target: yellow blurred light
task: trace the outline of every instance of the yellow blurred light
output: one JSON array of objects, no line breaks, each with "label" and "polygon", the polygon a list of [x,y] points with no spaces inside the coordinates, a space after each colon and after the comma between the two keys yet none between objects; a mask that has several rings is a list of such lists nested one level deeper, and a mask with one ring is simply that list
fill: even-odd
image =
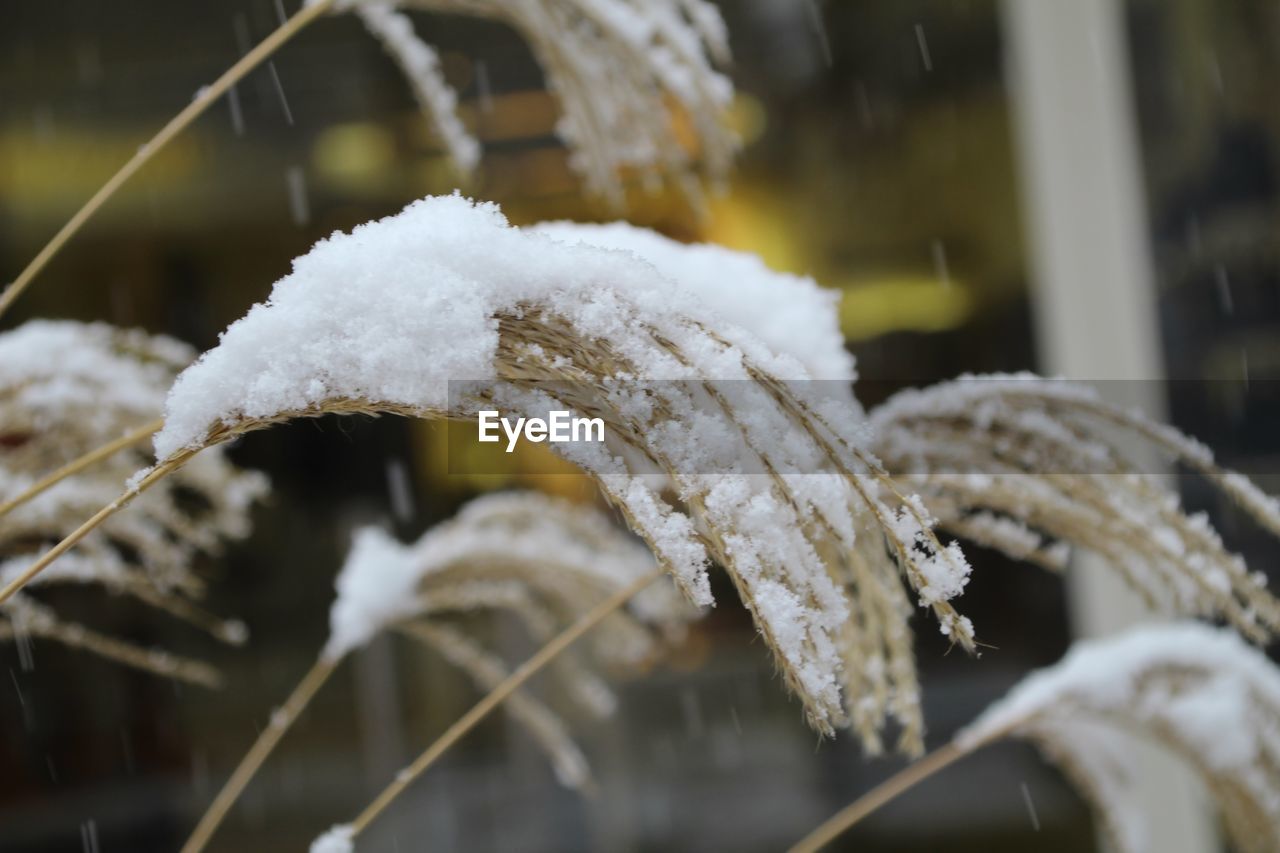
[{"label": "yellow blurred light", "polygon": [[[939,332],[962,325],[974,312],[973,290],[953,277],[945,282],[935,274],[905,272],[881,274],[837,282],[818,274],[819,284],[842,290],[840,317],[843,334],[850,339],[865,339],[896,331]],[[758,255],[773,269],[808,275],[815,267],[808,245],[788,209],[766,190],[753,192],[742,187],[712,203],[712,215],[702,238],[709,241]]]},{"label": "yellow blurred light", "polygon": [[762,102],[757,97],[739,91],[734,98],[729,115],[729,122],[744,146],[748,145],[757,140],[763,133],[767,126],[767,112]]},{"label": "yellow blurred light", "polygon": [[795,237],[795,224],[784,207],[775,203],[776,199],[766,191],[761,193],[743,189],[737,189],[730,194],[710,200],[711,214],[701,239],[737,250],[756,254],[772,269],[803,274],[807,265],[801,255],[801,248]]},{"label": "yellow blurred light", "polygon": [[842,331],[848,339],[866,339],[897,331],[937,332],[958,327],[970,317],[974,307],[971,292],[960,283],[953,280],[945,282],[935,277],[920,275],[902,275],[879,278],[869,281],[848,283],[843,289],[840,311]]},{"label": "yellow blurred light", "polygon": [[[0,196],[5,207],[20,212],[20,217],[68,216],[68,205],[77,206],[138,150],[137,133],[67,124],[59,127],[55,136],[40,138],[25,128],[5,127],[0,133]],[[106,215],[135,214],[132,204],[152,202],[154,195],[179,190],[203,165],[198,137],[190,135],[176,140],[147,165],[145,183],[134,182],[125,185],[121,194],[126,203],[107,206]]]},{"label": "yellow blurred light", "polygon": [[376,124],[360,122],[336,125],[322,132],[313,146],[312,158],[317,174],[336,183],[351,184],[364,183],[392,167],[396,159],[395,140],[390,132]]}]

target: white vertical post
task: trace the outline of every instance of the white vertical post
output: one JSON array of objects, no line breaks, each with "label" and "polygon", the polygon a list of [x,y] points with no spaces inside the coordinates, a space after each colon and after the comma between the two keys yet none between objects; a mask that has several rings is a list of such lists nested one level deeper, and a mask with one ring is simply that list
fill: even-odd
[{"label": "white vertical post", "polygon": [[[1154,417],[1163,414],[1162,365],[1149,234],[1146,214],[1122,0],[1003,0],[1002,11],[1010,86],[1033,284],[1032,294],[1040,356],[1046,372],[1084,380],[1147,380],[1129,384],[1142,390],[1141,406]],[[1170,853],[1203,853],[1220,849],[1204,797],[1191,773],[1152,749],[1142,753],[1135,769],[1150,832],[1149,849]],[[1112,633],[1145,618],[1142,604],[1111,571],[1087,556],[1074,562],[1068,584],[1075,633],[1090,636]]]}]

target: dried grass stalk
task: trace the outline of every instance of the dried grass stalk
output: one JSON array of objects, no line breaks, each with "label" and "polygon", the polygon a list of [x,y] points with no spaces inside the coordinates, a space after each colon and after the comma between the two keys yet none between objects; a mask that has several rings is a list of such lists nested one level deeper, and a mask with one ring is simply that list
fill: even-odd
[{"label": "dried grass stalk", "polygon": [[1280,849],[1280,672],[1262,653],[1240,641],[1233,632],[1190,624],[1137,630],[1119,638],[1079,643],[1061,663],[1029,677],[956,738],[966,752],[1007,734],[1036,743],[1048,759],[1059,764],[1099,812],[1115,851],[1137,853],[1148,849],[1140,808],[1133,806],[1128,742],[1142,736],[1178,755],[1194,768],[1217,806],[1230,844],[1243,853],[1264,853]]},{"label": "dried grass stalk", "polygon": [[1014,557],[1058,569],[1065,561],[1064,544],[1089,549],[1103,556],[1153,608],[1167,613],[1223,619],[1252,640],[1265,643],[1280,626],[1280,603],[1266,590],[1264,574],[1249,572],[1242,558],[1227,549],[1205,515],[1183,512],[1177,495],[1127,457],[1122,449],[1125,438],[1135,438],[1199,472],[1251,515],[1263,528],[1280,535],[1280,505],[1241,475],[1218,468],[1208,448],[1166,426],[1100,401],[1088,387],[1079,384],[1024,375],[971,377],[896,396],[871,413],[878,455],[906,488],[921,492],[946,528]]},{"label": "dried grass stalk", "polygon": [[[949,604],[967,582],[968,567],[957,545],[939,542],[923,503],[900,492],[870,454],[853,416],[860,411],[846,387],[834,400],[783,378],[805,378],[804,368],[742,328],[726,323],[636,256],[571,245],[508,227],[494,208],[455,198],[429,199],[349,237],[332,239],[298,262],[297,271],[174,385],[157,448],[165,458],[137,487],[158,483],[202,449],[281,421],[327,414],[393,414],[471,419],[482,406],[522,415],[563,409],[605,421],[607,443],[552,446],[591,475],[696,604],[709,605],[708,563],[724,565],[812,724],[824,733],[851,721],[869,749],[878,750],[887,718],[899,722],[899,747],[918,752],[921,728],[904,584],[938,617],[943,632],[965,648],[973,648],[972,626]],[[460,399],[449,400],[445,379],[470,372],[488,380]],[[442,305],[422,329],[400,329],[414,304]],[[73,543],[78,532],[27,570],[32,576]],[[394,281],[379,297],[359,291]],[[726,395],[716,381],[734,382],[738,393]]]},{"label": "dried grass stalk", "polygon": [[[727,30],[715,6],[703,0],[536,0],[514,4],[505,0],[341,0],[332,8],[335,13],[354,11],[396,62],[456,166],[469,172],[480,159],[480,146],[457,117],[457,95],[443,78],[435,50],[415,34],[412,22],[401,8],[489,18],[510,25],[525,38],[544,71],[548,88],[559,99],[563,113],[556,130],[571,149],[570,165],[585,178],[587,188],[620,206],[625,200],[624,175],[634,172],[650,189],[672,180],[694,200],[700,199],[698,173],[720,180],[726,175],[738,145],[725,120],[734,90],[728,79],[714,70],[713,62],[729,61]],[[697,147],[690,147],[681,128],[691,129]]]},{"label": "dried grass stalk", "polygon": [[[147,456],[137,446],[136,429],[122,441],[113,439],[158,412],[174,375],[194,357],[192,350],[173,340],[95,324],[35,321],[0,335],[0,511],[0,576],[7,584],[51,544],[65,537],[84,517],[119,493],[122,484]],[[66,584],[94,584],[159,609],[233,644],[245,641],[245,626],[204,613],[196,604],[205,585],[190,569],[197,554],[217,552],[224,540],[242,537],[248,530],[250,505],[266,490],[262,476],[238,471],[218,452],[185,471],[139,503],[138,512],[113,519],[85,539],[80,550],[43,577],[32,595]],[[149,651],[59,619],[53,610],[25,594],[0,605],[0,629],[7,638],[30,636],[56,640],[139,668],[207,685],[217,680],[209,667],[159,651]],[[44,475],[51,469],[74,466],[89,450],[114,444],[117,454],[96,454],[93,464],[40,490],[54,477]]]},{"label": "dried grass stalk", "polygon": [[[495,208],[452,197],[423,200],[395,216],[320,244],[196,366],[176,382],[157,446],[165,458],[138,486],[160,482],[203,448],[297,416],[391,413],[416,417],[471,419],[482,408],[535,416],[557,408],[604,421],[606,444],[552,446],[591,475],[697,605],[711,604],[706,570],[712,561],[725,567],[812,723],[822,733],[851,724],[870,752],[879,751],[890,720],[898,725],[898,748],[919,752],[922,727],[908,620],[914,598],[935,613],[946,636],[972,649],[973,628],[949,603],[963,590],[970,569],[957,545],[942,543],[932,530],[936,521],[1043,566],[1061,565],[1063,539],[1102,550],[1141,589],[1185,612],[1220,613],[1259,639],[1274,624],[1277,604],[1200,518],[1189,517],[1128,466],[1085,416],[1120,426],[1189,460],[1266,520],[1269,500],[1240,477],[1215,470],[1201,448],[1167,430],[1104,407],[1074,390],[1032,382],[976,383],[902,396],[872,415],[878,438],[870,442],[857,422],[861,411],[847,388],[827,397],[805,381],[812,363],[843,377],[839,361],[797,344],[791,357],[791,339],[834,319],[829,305],[778,329],[765,317],[776,304],[810,298],[803,284],[698,248],[662,246],[613,230],[598,249],[589,245],[604,232],[561,224],[531,232],[511,228]],[[714,263],[730,264],[761,293],[761,309],[744,313],[710,272]],[[1087,475],[1103,462],[1122,484],[1105,492]],[[79,530],[26,571],[31,577],[76,541]],[[450,396],[448,378],[479,377],[472,391]],[[898,476],[886,475],[878,451]]]},{"label": "dried grass stalk", "polygon": [[219,687],[222,682],[220,674],[207,664],[158,649],[145,649],[135,644],[106,635],[72,622],[60,620],[51,609],[25,596],[19,596],[7,604],[0,626],[0,639],[27,644],[33,639],[48,639],[136,669],[210,688]]},{"label": "dried grass stalk", "polygon": [[575,643],[633,598],[663,577],[663,570],[659,568],[614,593],[581,616],[541,648],[493,689],[452,725],[409,765],[399,772],[391,783],[350,823],[336,825],[314,841],[310,850],[328,853],[353,853],[355,839],[396,799],[456,743],[494,710],[512,698],[530,679],[556,660]]},{"label": "dried grass stalk", "polygon": [[255,46],[214,82],[205,87],[149,140],[138,148],[134,154],[51,238],[11,283],[0,292],[0,315],[4,314],[62,248],[126,182],[231,88],[310,23],[328,11],[335,0],[316,0],[304,6],[259,44]]},{"label": "dried grass stalk", "polygon": [[564,110],[557,129],[572,151],[570,165],[586,178],[587,188],[619,205],[625,198],[624,173],[635,172],[651,191],[665,180],[674,181],[694,204],[701,204],[699,173],[718,184],[725,177],[738,145],[725,120],[733,94],[731,82],[712,67],[729,61],[727,29],[716,7],[705,0],[544,0],[516,3],[488,0],[307,0],[300,9],[196,96],[145,144],[80,208],[0,294],[0,316],[15,302],[59,251],[129,179],[244,77],[322,15],[354,10],[397,63],[454,163],[468,172],[480,157],[480,144],[468,133],[456,111],[457,95],[442,76],[436,52],[415,34],[410,20],[396,9],[407,6],[495,19],[511,25],[526,36]]},{"label": "dried grass stalk", "polygon": [[1150,850],[1143,811],[1130,770],[1137,759],[1132,750],[1137,739],[1151,742],[1180,757],[1195,770],[1217,807],[1232,848],[1247,853],[1280,850],[1280,672],[1263,653],[1243,642],[1235,632],[1189,623],[1138,629],[1117,637],[1077,643],[1063,661],[1028,677],[946,745],[887,780],[832,817],[791,848],[791,853],[814,853],[880,806],[982,747],[1011,736],[1033,742],[1092,803],[1113,850],[1119,853],[1145,853]]},{"label": "dried grass stalk", "polygon": [[[519,316],[499,318],[498,384],[486,398],[452,411],[414,410],[400,404],[336,398],[304,411],[219,424],[205,437],[207,446],[283,420],[324,414],[383,413],[470,419],[481,405],[497,404],[502,410],[534,414],[558,407],[603,418],[615,452],[574,446],[563,452],[595,477],[606,495],[665,562],[696,603],[708,602],[705,562],[708,556],[727,568],[776,656],[786,682],[803,700],[812,725],[825,732],[849,719],[840,704],[840,670],[853,682],[852,719],[871,750],[880,749],[879,731],[888,712],[903,725],[903,747],[917,750],[921,728],[907,617],[910,611],[898,571],[937,614],[948,636],[971,649],[973,628],[946,601],[960,590],[948,578],[964,574],[963,557],[954,546],[943,546],[930,532],[931,520],[923,506],[893,491],[891,482],[872,460],[786,387],[747,365],[740,376],[761,383],[753,411],[775,415],[774,429],[799,430],[810,439],[829,492],[811,489],[805,477],[680,474],[703,463],[678,457],[679,448],[705,421],[696,417],[694,402],[673,383],[650,386],[661,399],[650,420],[635,420],[633,391],[606,385],[607,378],[634,370],[606,341],[580,340],[560,321],[529,309]],[[683,493],[675,504],[645,484],[642,474],[664,471]],[[650,335],[649,354],[682,358],[673,341]],[[770,535],[790,540],[782,550],[743,534],[769,524]],[[704,345],[728,353],[728,345],[692,324],[686,331]],[[786,448],[771,448],[763,441],[748,446],[764,465]],[[751,429],[743,412],[728,413],[746,443]],[[559,387],[592,392],[548,396],[546,382],[566,382]],[[805,558],[810,568],[804,572],[781,556],[789,551]],[[845,591],[857,601],[857,621],[851,620]],[[778,460],[775,469],[793,469],[797,460]],[[764,504],[773,515],[768,520],[754,516]],[[893,508],[880,496],[890,490]]]},{"label": "dried grass stalk", "polygon": [[[359,532],[337,582],[338,594],[330,613],[331,634],[315,665],[282,706],[211,805],[183,849],[183,853],[201,851],[258,768],[343,658],[384,631],[395,629],[425,643],[488,691],[497,689],[512,677],[501,657],[474,638],[468,619],[478,612],[509,611],[517,616],[538,643],[545,643],[608,598],[653,575],[656,565],[646,549],[592,510],[533,493],[488,495],[471,502],[453,519],[428,531],[419,541],[406,547],[375,528]],[[633,671],[655,658],[664,646],[678,637],[693,612],[670,587],[651,586],[632,599],[628,607],[604,615],[586,654],[562,653],[548,660],[565,695],[589,714],[610,714],[617,703],[596,670]],[[509,696],[507,709],[549,755],[560,782],[580,789],[590,784],[589,766],[557,713],[535,697],[517,692]]]}]

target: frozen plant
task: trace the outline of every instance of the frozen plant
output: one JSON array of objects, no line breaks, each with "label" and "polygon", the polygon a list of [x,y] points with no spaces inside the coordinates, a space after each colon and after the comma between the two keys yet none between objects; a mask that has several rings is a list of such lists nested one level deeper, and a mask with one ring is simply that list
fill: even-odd
[{"label": "frozen plant", "polygon": [[[656,571],[649,551],[596,511],[535,493],[501,493],[472,500],[452,519],[433,528],[412,545],[403,545],[375,527],[359,531],[336,582],[338,594],[330,611],[330,635],[312,669],[266,727],[184,847],[184,853],[201,851],[248,781],[326,679],[346,656],[385,631],[394,630],[425,644],[472,679],[484,691],[494,690],[509,675],[506,662],[476,639],[468,617],[479,612],[510,612],[539,645],[604,599]],[[554,672],[563,693],[579,708],[596,717],[613,713],[614,695],[595,670],[632,672],[658,657],[664,647],[681,635],[685,622],[696,614],[669,585],[654,585],[632,599],[628,608],[612,612],[592,635],[587,653],[559,655]],[[568,787],[581,788],[591,780],[587,763],[558,714],[533,696],[517,691],[506,700],[506,708],[551,759],[557,778]]]},{"label": "frozen plant", "polygon": [[[0,335],[0,576],[7,584],[38,554],[76,528],[93,511],[113,498],[135,469],[152,458],[140,448],[114,455],[36,494],[32,489],[47,473],[155,418],[176,373],[194,358],[193,350],[172,339],[95,324],[34,321]],[[210,667],[157,650],[148,650],[60,619],[52,607],[36,599],[59,585],[92,584],[133,598],[203,628],[221,640],[239,644],[246,638],[243,624],[211,617],[196,605],[205,588],[190,566],[197,554],[217,552],[224,540],[243,537],[248,531],[250,505],[265,492],[266,483],[260,474],[237,471],[219,450],[139,501],[136,512],[114,517],[84,539],[81,549],[40,578],[40,584],[0,605],[0,637],[25,642],[28,637],[48,638],[144,669],[210,685],[218,679]]]},{"label": "frozen plant", "polygon": [[[809,385],[784,381],[812,377],[803,362],[718,311],[734,284],[706,274],[705,266],[658,268],[631,252],[603,249],[567,239],[510,227],[495,206],[453,197],[428,198],[389,218],[321,242],[277,285],[268,303],[257,306],[174,384],[156,443],[163,462],[134,483],[142,492],[205,448],[277,422],[329,413],[471,418],[480,407],[525,413],[556,408],[605,419],[608,445],[555,445],[592,476],[698,606],[712,603],[706,569],[711,559],[726,567],[813,725],[825,733],[848,720],[841,696],[847,678],[859,732],[873,749],[886,715],[903,723],[903,744],[918,749],[921,725],[907,619],[911,609],[902,578],[954,642],[972,648],[972,627],[949,604],[967,581],[968,567],[957,546],[939,543],[923,505],[900,494],[865,450],[859,409],[844,381],[818,396]],[[769,294],[739,319],[778,339],[813,329],[837,335],[829,300],[811,281],[769,272],[755,261],[740,270],[773,282]],[[764,322],[771,309],[796,301],[814,305],[789,332]],[[481,380],[477,394],[450,401],[448,379]],[[27,569],[20,581],[35,574],[76,542],[73,535]],[[733,380],[737,389],[730,400],[710,380]]]},{"label": "frozen plant", "polygon": [[958,760],[989,744],[1011,737],[1031,741],[1091,803],[1115,853],[1147,853],[1151,848],[1130,771],[1137,759],[1133,748],[1138,739],[1158,745],[1182,759],[1195,770],[1217,807],[1231,848],[1246,853],[1269,853],[1280,848],[1280,672],[1263,653],[1247,644],[1233,631],[1186,623],[1136,629],[1120,636],[1077,643],[1060,663],[1030,675],[944,746],[868,792],[790,848],[790,853],[814,853],[879,807]]},{"label": "frozen plant", "polygon": [[[712,560],[726,568],[814,726],[825,732],[849,723],[872,752],[881,749],[885,722],[897,722],[899,748],[919,751],[922,726],[908,619],[915,603],[932,609],[950,638],[971,647],[972,627],[949,603],[965,586],[969,569],[957,545],[943,545],[931,530],[936,518],[954,531],[1048,566],[1062,563],[1062,549],[1045,538],[1079,542],[1125,558],[1119,569],[1132,572],[1133,554],[1151,560],[1172,551],[1130,519],[1085,526],[1078,521],[1100,498],[1093,484],[1059,476],[1112,456],[1113,448],[1064,404],[1106,413],[1067,385],[991,383],[1000,404],[1019,389],[1053,397],[1045,412],[1019,413],[1012,446],[1004,419],[985,414],[996,404],[958,406],[945,388],[903,395],[872,414],[870,427],[852,394],[853,364],[841,344],[832,295],[806,279],[770,271],[755,257],[711,246],[684,246],[636,228],[555,223],[524,229],[510,228],[496,208],[455,197],[429,198],[392,217],[321,243],[202,360],[178,380],[169,398],[167,425],[156,441],[165,461],[137,484],[143,490],[205,447],[276,422],[334,412],[470,418],[482,407],[531,414],[561,408],[606,420],[608,444],[555,447],[592,476],[696,604],[711,604],[706,570]],[[1276,604],[1199,519],[1183,517],[1166,493],[1151,490],[1156,513],[1187,538],[1172,564],[1188,586],[1219,590],[1215,597],[1174,599],[1183,611],[1234,616],[1239,628],[1264,637]],[[1204,468],[1254,509],[1270,501],[1244,479]],[[1132,430],[1164,447],[1175,440],[1172,431],[1112,411]],[[1018,449],[1023,479],[994,478],[988,463]],[[1105,499],[1135,503],[1148,487],[1139,478]],[[26,570],[31,577],[75,542],[73,536]],[[449,394],[449,379],[479,380],[471,394]],[[889,463],[894,479],[878,467],[876,453]],[[984,382],[958,386],[981,394]]]},{"label": "frozen plant", "polygon": [[1101,401],[1087,385],[1023,374],[967,377],[896,395],[869,414],[876,436],[875,451],[904,486],[923,495],[945,529],[1018,558],[1058,570],[1064,564],[1066,543],[1098,552],[1156,611],[1223,619],[1256,642],[1266,642],[1280,626],[1280,603],[1266,591],[1264,575],[1250,572],[1241,557],[1228,551],[1205,515],[1184,513],[1177,496],[1122,452],[1120,439],[1130,436],[1202,474],[1273,534],[1280,534],[1280,505],[1241,475],[1219,468],[1208,448],[1168,427]]},{"label": "frozen plant", "polygon": [[[424,642],[486,689],[492,689],[508,674],[501,660],[454,624],[456,617],[480,610],[511,611],[534,640],[543,643],[603,598],[654,571],[655,561],[642,544],[626,536],[596,512],[534,493],[495,495],[474,500],[453,520],[429,531],[414,545],[403,546],[375,527],[359,531],[337,584],[339,595],[331,610],[331,635],[323,654],[334,661],[392,625]],[[591,637],[592,659],[610,669],[633,669],[656,657],[663,640],[676,638],[693,612],[670,586],[652,586],[633,599],[630,608],[613,613]],[[518,693],[508,701],[508,711],[527,727],[551,757],[559,780],[571,788],[588,783],[586,764],[554,714],[532,698]],[[563,692],[586,711],[598,716],[612,713],[616,702],[606,685],[571,652],[555,661]]]},{"label": "frozen plant", "polygon": [[[699,170],[716,180],[727,174],[737,143],[726,124],[726,114],[734,91],[728,79],[715,70],[713,63],[729,61],[727,31],[717,8],[706,0],[335,0],[309,0],[310,5],[326,5],[335,13],[354,12],[394,59],[455,164],[465,172],[474,168],[480,157],[480,144],[468,133],[457,113],[457,94],[444,79],[437,51],[418,36],[405,9],[452,13],[495,20],[510,25],[526,39],[563,111],[556,130],[571,150],[570,165],[585,178],[587,188],[619,204],[624,200],[623,178],[630,171],[651,187],[670,179],[696,199]],[[681,127],[690,127],[697,142],[692,151],[682,136]]]},{"label": "frozen plant", "polygon": [[[655,561],[643,545],[620,532],[604,517],[589,509],[536,493],[498,493],[471,501],[455,518],[428,531],[418,542],[405,547],[375,527],[359,531],[337,584],[339,595],[330,613],[331,635],[323,654],[338,659],[388,627],[413,618],[488,609],[511,610],[536,640],[549,640],[558,625],[587,610],[604,596],[654,571]],[[669,586],[653,586],[634,598],[628,609],[616,613],[591,637],[596,659],[612,667],[631,668],[656,655],[661,635],[673,639],[693,612]],[[613,709],[607,690],[592,680],[575,683],[569,692],[601,714]],[[571,682],[583,673],[568,673]]]},{"label": "frozen plant", "polygon": [[[329,413],[471,418],[480,407],[522,412],[555,408],[605,418],[609,445],[555,446],[593,477],[697,605],[711,604],[707,570],[710,559],[726,567],[813,724],[826,733],[849,719],[842,704],[842,683],[856,699],[853,722],[872,749],[887,715],[903,723],[902,744],[918,749],[921,725],[907,618],[911,609],[902,576],[954,641],[971,648],[972,628],[948,603],[963,587],[969,570],[958,548],[938,542],[922,505],[899,494],[863,448],[860,412],[850,390],[851,360],[816,347],[800,359],[787,354],[790,340],[805,335],[838,343],[832,299],[809,280],[770,272],[757,260],[736,256],[733,282],[714,274],[714,261],[734,258],[727,250],[667,244],[656,266],[633,252],[588,245],[597,231],[560,225],[550,234],[510,227],[495,206],[453,197],[429,198],[392,217],[320,243],[277,285],[271,298],[229,329],[220,343],[174,384],[157,447],[165,461],[134,484],[142,492],[207,447],[277,422]],[[486,385],[474,397],[450,401],[448,380],[463,377]],[[73,535],[26,570],[23,581],[75,544]],[[784,379],[809,379],[816,373],[829,381],[826,395]],[[750,286],[761,298],[734,303],[734,287]],[[712,379],[736,382],[732,400],[710,383]],[[559,380],[560,397],[552,399],[543,380]]]},{"label": "frozen plant", "polygon": [[1196,770],[1215,802],[1232,847],[1242,853],[1266,853],[1280,849],[1280,672],[1263,653],[1242,642],[1233,632],[1192,623],[1136,630],[1117,638],[1078,643],[1061,663],[1028,677],[956,738],[966,752],[1005,735],[1035,742],[1047,759],[1058,765],[1095,807],[1116,853],[1140,853],[1149,849],[1128,774],[1133,760],[1126,758],[1127,743],[1144,736],[1178,755]]}]

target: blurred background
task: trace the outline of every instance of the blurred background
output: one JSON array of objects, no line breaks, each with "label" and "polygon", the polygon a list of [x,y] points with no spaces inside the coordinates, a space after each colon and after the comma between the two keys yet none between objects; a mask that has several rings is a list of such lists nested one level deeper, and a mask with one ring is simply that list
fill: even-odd
[{"label": "blurred background", "polygon": [[[842,326],[860,365],[862,402],[965,372],[1030,370],[1077,375],[1071,341],[1097,354],[1134,339],[1147,355],[1086,379],[1158,379],[1156,406],[1275,493],[1280,452],[1280,263],[1276,171],[1280,146],[1280,3],[1265,0],[1080,0],[1108,29],[1062,30],[1060,57],[1036,49],[1046,25],[992,0],[738,0],[722,4],[735,54],[733,120],[745,146],[730,187],[699,220],[677,196],[633,194],[626,218],[682,239],[722,242],[843,291]],[[76,604],[96,626],[212,660],[227,676],[222,691],[180,686],[44,643],[27,658],[0,646],[0,847],[5,851],[173,851],[326,637],[333,582],[355,526],[379,522],[413,538],[479,492],[522,485],[590,502],[592,487],[570,472],[546,475],[546,460],[514,459],[507,474],[467,475],[446,463],[442,428],[387,418],[296,423],[245,438],[233,457],[270,475],[275,487],[251,538],[201,569],[215,579],[210,608],[245,619],[253,636],[247,649],[224,650],[141,608],[98,596]],[[5,329],[32,317],[93,318],[170,334],[205,349],[318,239],[458,184],[396,69],[353,17],[334,17],[311,26],[142,171],[63,252],[3,321]],[[723,578],[716,608],[669,659],[625,685],[617,719],[574,726],[601,783],[589,800],[558,788],[544,759],[500,713],[460,745],[361,840],[361,851],[778,850],[901,765],[896,758],[864,759],[850,737],[820,742],[805,725]],[[7,4],[0,33],[0,277],[11,278],[77,207],[168,118],[297,7],[295,0],[53,1]],[[470,683],[441,661],[395,637],[384,637],[348,661],[266,766],[209,849],[291,851],[360,810],[406,762],[479,697]],[[618,217],[584,195],[553,132],[557,108],[524,44],[511,29],[465,18],[417,15],[419,30],[438,47],[485,157],[465,193],[499,202],[513,222]],[[1029,749],[1000,746],[973,757],[868,820],[842,842],[847,849],[909,851],[1089,851],[1095,838],[1085,807]],[[930,743],[941,743],[1030,668],[1057,661],[1092,602],[1057,578],[974,548],[975,575],[962,603],[989,647],[979,661],[950,653],[928,619],[916,626]],[[1062,200],[1038,159],[1082,126],[1123,169],[1102,196]],[[1256,569],[1269,570],[1275,548],[1186,479],[1185,501],[1209,513]],[[1071,325],[1071,294],[1099,293],[1138,306],[1129,327]],[[1054,252],[1056,212],[1106,228],[1116,245]],[[1054,73],[1080,82],[1085,103],[1045,101]],[[532,650],[521,634],[499,623],[485,626],[517,662]],[[1062,289],[1073,260],[1081,262],[1079,290]]]}]

